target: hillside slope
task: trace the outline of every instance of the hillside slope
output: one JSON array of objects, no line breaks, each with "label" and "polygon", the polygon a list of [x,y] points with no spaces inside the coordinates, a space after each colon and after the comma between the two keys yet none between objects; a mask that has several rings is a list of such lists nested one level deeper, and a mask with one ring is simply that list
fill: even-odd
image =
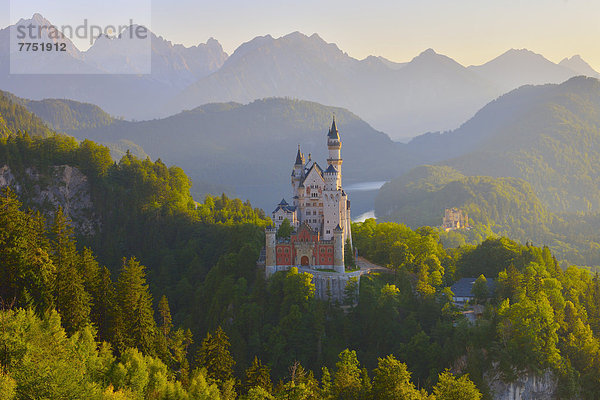
[{"label": "hillside slope", "polygon": [[15,133],[18,131],[27,132],[29,135],[46,137],[52,134],[51,130],[47,127],[43,120],[31,112],[21,104],[20,100],[15,96],[6,92],[0,91],[0,137],[7,137],[11,132]]},{"label": "hillside slope", "polygon": [[468,213],[472,227],[478,230],[479,239],[485,239],[485,234],[491,232],[510,236],[524,241],[542,237],[550,232],[542,226],[553,222],[553,215],[546,210],[528,183],[520,179],[510,178],[495,178],[484,176],[465,176],[453,168],[441,166],[420,166],[404,175],[385,184],[378,193],[375,204],[377,218],[386,221],[402,222],[413,228],[424,226],[441,226],[445,208],[458,207]]},{"label": "hillside slope", "polygon": [[593,78],[575,77],[559,85],[526,86],[509,93],[490,103],[460,128],[448,133],[418,137],[407,146],[425,162],[437,162],[451,166],[466,175],[486,175],[496,177],[515,177],[528,181],[544,204],[556,212],[584,212],[600,210],[600,106],[600,82]]},{"label": "hillside slope", "polygon": [[65,132],[81,129],[94,128],[111,124],[116,120],[96,105],[63,99],[45,99],[40,101],[30,100],[24,100],[23,103],[28,110],[35,114],[47,123],[54,130]]},{"label": "hillside slope", "polygon": [[581,265],[595,266],[600,265],[600,214],[559,214],[551,212],[536,195],[530,184],[522,179],[484,176],[467,176],[448,166],[420,166],[384,185],[378,193],[375,202],[375,210],[378,220],[403,223],[413,228],[424,226],[441,226],[445,208],[459,208],[468,214],[471,228],[441,233],[442,243],[450,247],[479,243],[491,235],[507,236],[524,243],[542,243],[549,246],[558,259]]}]

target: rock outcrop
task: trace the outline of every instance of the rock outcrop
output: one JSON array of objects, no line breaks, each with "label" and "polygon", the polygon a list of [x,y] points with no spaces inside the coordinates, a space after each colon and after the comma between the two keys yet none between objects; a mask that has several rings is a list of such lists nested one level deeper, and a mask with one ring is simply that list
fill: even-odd
[{"label": "rock outcrop", "polygon": [[499,374],[486,374],[493,400],[554,400],[557,389],[557,379],[551,371],[546,371],[541,375],[530,373],[522,374],[513,382],[504,382],[501,378]]},{"label": "rock outcrop", "polygon": [[20,197],[25,204],[40,210],[49,218],[53,218],[55,210],[60,206],[66,215],[71,219],[73,228],[80,234],[87,236],[92,235],[100,229],[100,221],[94,210],[94,205],[92,201],[90,185],[86,176],[77,168],[67,165],[54,166],[42,173],[34,168],[27,168],[22,176],[16,176],[9,166],[5,165],[0,168],[0,188],[11,187]]}]

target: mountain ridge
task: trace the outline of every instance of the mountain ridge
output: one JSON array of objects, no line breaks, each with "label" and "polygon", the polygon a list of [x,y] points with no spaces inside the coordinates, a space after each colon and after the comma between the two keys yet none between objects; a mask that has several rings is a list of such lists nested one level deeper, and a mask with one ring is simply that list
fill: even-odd
[{"label": "mountain ridge", "polygon": [[600,117],[596,111],[600,106],[600,81],[594,78],[575,77],[563,83],[520,87],[489,103],[472,118],[456,130],[442,134],[432,133],[416,137],[406,146],[409,151],[421,158],[421,163],[433,163],[450,166],[466,175],[486,175],[494,177],[512,177],[524,179],[531,184],[542,201],[552,212],[594,212],[600,210],[600,193],[596,189],[599,185],[600,165],[597,161],[600,157]]},{"label": "mountain ridge", "polygon": [[[187,170],[189,175],[195,183],[228,185],[226,192],[249,198],[258,205],[268,210],[284,194],[290,193],[289,174],[293,165],[298,144],[306,154],[312,153],[312,158],[322,164],[327,157],[326,134],[334,114],[343,140],[344,175],[352,178],[352,182],[389,180],[399,171],[403,171],[416,162],[410,154],[404,152],[404,145],[393,142],[387,135],[376,130],[350,111],[307,101],[281,98],[268,98],[245,104],[232,102],[207,104],[163,119],[139,122],[119,121],[107,126],[68,132],[77,138],[104,142],[114,142],[122,139],[129,140],[142,146],[151,157],[159,157],[166,162],[180,165]],[[357,196],[354,210],[359,211],[361,202]],[[199,197],[203,194],[194,187],[194,196]]]},{"label": "mountain ridge", "polygon": [[[396,140],[414,137],[424,132],[444,131],[457,128],[490,101],[522,84],[557,82],[581,73],[587,63],[575,59],[558,65],[529,50],[511,50],[480,66],[465,67],[451,58],[427,49],[406,63],[398,63],[372,55],[361,60],[351,57],[334,43],[329,43],[316,33],[309,36],[297,31],[278,38],[268,35],[256,37],[242,44],[229,57],[215,39],[191,47],[175,44],[152,32],[152,76],[96,75],[8,76],[8,61],[1,56],[8,53],[8,27],[0,31],[0,88],[29,99],[64,98],[96,104],[111,114],[137,120],[164,117],[208,103],[233,101],[243,103],[270,97],[289,97],[344,107],[358,114],[376,128],[386,132]],[[87,52],[79,52],[64,64],[56,64],[51,68],[90,69],[99,73],[103,67],[113,72],[118,72],[125,52],[117,39],[100,38]],[[498,72],[489,67],[507,57],[512,64]],[[38,23],[51,23],[36,14],[31,20]],[[590,74],[596,74],[591,67],[585,70]],[[521,71],[529,71],[523,79]],[[90,61],[90,68],[84,63]]]}]

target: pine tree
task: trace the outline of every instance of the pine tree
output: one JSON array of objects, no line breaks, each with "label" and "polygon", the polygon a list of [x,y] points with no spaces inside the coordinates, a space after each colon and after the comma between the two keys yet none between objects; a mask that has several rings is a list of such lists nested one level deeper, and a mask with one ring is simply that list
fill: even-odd
[{"label": "pine tree", "polygon": [[115,308],[115,289],[112,281],[110,272],[107,267],[102,267],[99,274],[97,291],[94,295],[94,306],[92,316],[92,320],[96,323],[98,331],[97,335],[99,340],[112,341],[114,334],[114,323],[113,325]]},{"label": "pine tree", "polygon": [[91,308],[90,319],[98,327],[98,335],[106,341],[108,336],[105,333],[109,324],[108,318],[111,308],[111,303],[109,299],[112,298],[113,293],[112,284],[109,271],[105,268],[101,268],[95,258],[94,254],[89,248],[85,247],[81,254],[79,264],[79,270],[81,271],[85,288],[91,297]]},{"label": "pine tree", "polygon": [[352,269],[356,268],[356,264],[355,260],[353,247],[350,241],[350,239],[347,239],[345,243],[344,250],[344,257],[345,267],[351,269]]},{"label": "pine tree", "polygon": [[403,399],[413,399],[420,398],[418,391],[410,380],[411,375],[407,368],[406,364],[400,362],[393,355],[388,355],[387,357],[378,359],[378,366],[374,371],[375,375],[373,381],[373,398],[384,400]]},{"label": "pine tree", "polygon": [[320,392],[321,394],[321,398],[324,399],[330,399],[332,396],[332,382],[331,375],[328,368],[324,366],[323,368],[322,366],[321,388]]},{"label": "pine tree", "polygon": [[268,393],[272,393],[272,384],[269,367],[262,364],[260,360],[255,356],[252,365],[246,370],[245,389],[249,390],[254,387],[261,387],[267,391]]},{"label": "pine tree", "polygon": [[128,347],[136,347],[148,356],[154,354],[156,325],[153,315],[152,302],[152,297],[149,291],[145,276],[145,267],[134,258],[127,259],[123,258],[123,266],[117,282],[116,297],[115,334],[118,345],[121,351]]},{"label": "pine tree", "polygon": [[159,335],[157,335],[157,344],[156,342],[157,352],[164,361],[171,366],[176,362],[171,351],[173,348],[174,342],[171,337],[172,319],[167,298],[163,295],[158,303],[159,325]]},{"label": "pine tree", "polygon": [[164,337],[168,337],[169,334],[172,328],[172,319],[169,306],[168,299],[163,295],[160,300],[158,306],[158,310],[160,318],[160,330]]},{"label": "pine tree", "polygon": [[90,322],[91,301],[89,293],[85,289],[84,280],[78,268],[79,258],[75,246],[75,241],[73,237],[73,229],[69,224],[60,206],[56,213],[51,229],[51,242],[52,258],[56,268],[56,304],[66,331],[70,334],[82,328]]},{"label": "pine tree", "polygon": [[203,340],[197,356],[197,362],[200,367],[206,368],[207,372],[207,377],[217,382],[221,385],[233,377],[233,369],[235,362],[229,351],[230,344],[227,336],[219,325],[213,335],[207,332],[207,336]]},{"label": "pine tree", "polygon": [[355,399],[359,397],[361,392],[361,372],[359,363],[355,351],[351,351],[346,349],[339,354],[339,360],[336,364],[336,370],[333,383],[333,391],[337,399]]},{"label": "pine tree", "polygon": [[38,213],[20,211],[21,204],[18,200],[16,194],[8,188],[3,190],[0,196],[0,299],[6,304],[16,303],[15,305],[34,308],[40,315],[51,309],[54,305],[55,266],[49,255],[50,250],[45,234],[45,219]]},{"label": "pine tree", "polygon": [[372,398],[372,385],[370,377],[369,377],[367,369],[363,367],[361,370],[361,394],[360,398],[366,400],[368,400]]},{"label": "pine tree", "polygon": [[191,332],[189,329],[185,330],[178,328],[173,332],[169,342],[170,356],[173,361],[172,369],[178,371],[179,379],[185,385],[187,384],[189,375],[189,363],[187,359],[187,354],[188,348],[193,342],[193,337]]}]

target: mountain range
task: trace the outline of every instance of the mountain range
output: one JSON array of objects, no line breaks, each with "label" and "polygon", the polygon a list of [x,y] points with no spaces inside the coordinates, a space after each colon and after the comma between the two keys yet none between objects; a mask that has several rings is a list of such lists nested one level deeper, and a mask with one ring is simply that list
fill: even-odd
[{"label": "mountain range", "polygon": [[[0,30],[0,88],[30,99],[65,98],[97,104],[112,115],[138,119],[164,117],[208,103],[221,102],[249,103],[255,100],[270,97],[288,97],[344,107],[362,117],[377,129],[387,132],[394,140],[406,139],[427,132],[446,131],[457,127],[493,99],[524,84],[559,83],[575,75],[598,76],[596,72],[578,55],[556,64],[528,50],[511,50],[484,65],[466,67],[430,48],[406,63],[397,63],[381,57],[371,56],[359,61],[315,34],[308,36],[297,32],[278,38],[267,36],[257,37],[241,45],[229,57],[214,38],[191,48],[175,44],[151,33],[151,59],[152,73],[148,75],[129,75],[115,74],[129,60],[125,37],[99,37],[87,51],[81,52],[65,37],[70,52],[58,64],[40,59],[40,64],[50,72],[55,68],[87,72],[83,75],[9,75],[9,32],[14,26]],[[17,24],[52,25],[38,13],[30,19],[21,21]]]},{"label": "mountain range", "polygon": [[120,74],[124,70],[136,71],[135,59],[128,54],[127,38],[123,36],[112,37],[100,36],[87,51],[83,52],[78,49],[69,38],[51,39],[44,29],[44,42],[64,42],[68,51],[59,55],[41,53],[37,59],[34,72],[41,70],[45,73],[10,74],[11,57],[19,58],[19,54],[10,48],[10,34],[20,26],[47,27],[53,24],[38,13],[30,19],[22,19],[16,24],[0,30],[0,88],[25,98],[40,100],[46,98],[62,98],[97,104],[112,115],[130,118],[152,117],[152,112],[147,111],[166,98],[170,98],[198,79],[217,70],[223,63],[227,57],[220,44],[212,38],[205,43],[190,47],[174,44],[150,32],[151,48],[151,74]]},{"label": "mountain range", "polygon": [[[399,176],[418,165],[435,163],[450,166],[466,176],[514,177],[526,180],[544,204],[551,212],[595,212],[600,210],[600,152],[600,119],[595,111],[600,107],[600,82],[594,78],[575,77],[563,83],[521,87],[489,103],[459,128],[451,132],[423,134],[404,144],[395,142],[346,109],[298,100],[275,98],[258,100],[246,105],[231,102],[209,104],[162,119],[137,122],[115,119],[95,106],[62,100],[20,101],[52,128],[82,139],[87,138],[109,145],[116,156],[130,147],[136,154],[162,158],[165,162],[182,166],[194,181],[194,195],[200,199],[204,193],[225,191],[251,200],[267,210],[276,198],[289,192],[288,173],[298,144],[317,161],[325,159],[324,135],[334,113],[343,139],[344,174],[346,186],[358,183],[386,181]],[[354,212],[370,211],[374,193],[353,192]]]}]

